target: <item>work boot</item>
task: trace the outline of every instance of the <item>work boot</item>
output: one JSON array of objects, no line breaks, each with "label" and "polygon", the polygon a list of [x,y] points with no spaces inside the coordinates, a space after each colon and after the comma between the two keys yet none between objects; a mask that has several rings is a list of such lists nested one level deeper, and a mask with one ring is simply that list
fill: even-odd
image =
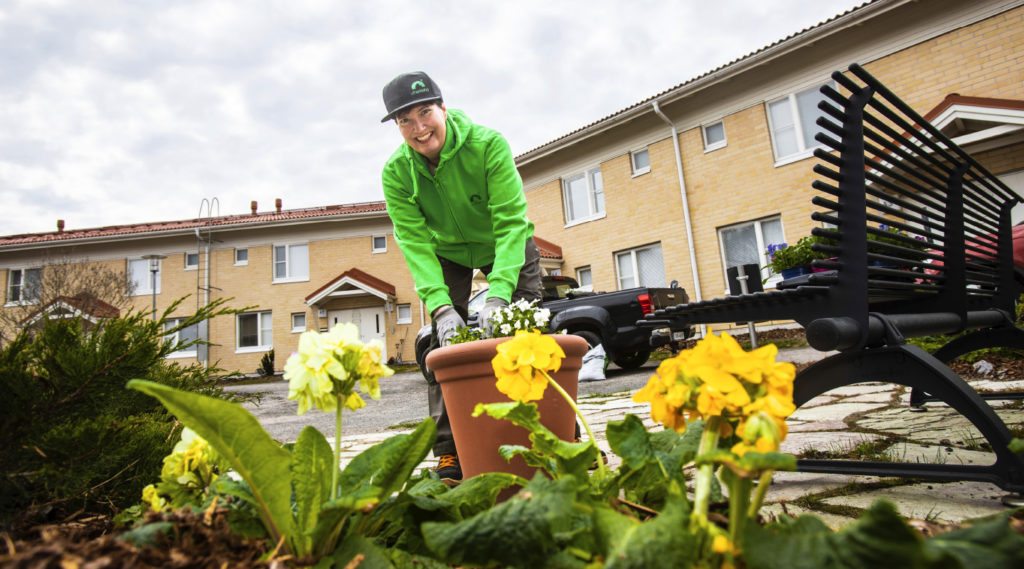
[{"label": "work boot", "polygon": [[462,480],[463,475],[457,454],[444,454],[439,457],[437,469],[435,471],[442,480],[446,479],[460,481]]}]

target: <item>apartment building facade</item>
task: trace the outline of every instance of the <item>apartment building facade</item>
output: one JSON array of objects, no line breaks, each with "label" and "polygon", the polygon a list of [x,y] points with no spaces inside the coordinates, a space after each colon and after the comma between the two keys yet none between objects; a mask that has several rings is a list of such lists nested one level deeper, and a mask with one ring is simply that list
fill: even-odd
[{"label": "apartment building facade", "polygon": [[[1021,2],[932,0],[926,1],[876,0],[673,88],[516,157],[525,186],[530,216],[540,232],[563,248],[564,272],[599,291],[637,286],[664,286],[676,280],[694,300],[728,295],[727,268],[753,262],[765,268],[767,245],[794,242],[811,231],[814,132],[820,86],[831,81],[830,74],[857,61],[920,113],[930,119],[1012,187],[1024,194],[1024,9]],[[764,268],[765,288],[772,288],[779,279]],[[1024,219],[1024,212],[1016,213],[1014,223]]]}]

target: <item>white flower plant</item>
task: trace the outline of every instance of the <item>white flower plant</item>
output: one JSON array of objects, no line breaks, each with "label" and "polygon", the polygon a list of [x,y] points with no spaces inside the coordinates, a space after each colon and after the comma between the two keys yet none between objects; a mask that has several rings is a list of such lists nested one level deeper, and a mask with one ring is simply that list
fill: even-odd
[{"label": "white flower plant", "polygon": [[[520,330],[527,331],[538,330],[542,333],[548,332],[548,326],[551,316],[550,309],[542,308],[538,300],[528,301],[520,299],[503,308],[496,311],[491,315],[490,320],[493,325],[491,338],[512,337]],[[458,329],[452,343],[457,344],[482,339],[485,335],[484,329],[480,327],[464,327]]]}]

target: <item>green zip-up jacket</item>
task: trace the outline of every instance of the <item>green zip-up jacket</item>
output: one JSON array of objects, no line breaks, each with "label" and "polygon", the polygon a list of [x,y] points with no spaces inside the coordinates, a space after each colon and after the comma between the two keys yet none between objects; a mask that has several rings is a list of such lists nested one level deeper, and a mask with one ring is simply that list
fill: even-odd
[{"label": "green zip-up jacket", "polygon": [[508,143],[499,132],[473,123],[461,110],[447,109],[446,138],[434,175],[430,173],[426,159],[404,143],[390,157],[382,172],[383,189],[389,215],[394,225],[394,235],[413,277],[417,293],[431,313],[439,306],[452,303],[445,285],[438,255],[472,269],[494,264],[488,277],[489,296],[510,301],[525,259],[525,243],[533,234],[533,225],[526,216],[527,206],[520,178]]}]

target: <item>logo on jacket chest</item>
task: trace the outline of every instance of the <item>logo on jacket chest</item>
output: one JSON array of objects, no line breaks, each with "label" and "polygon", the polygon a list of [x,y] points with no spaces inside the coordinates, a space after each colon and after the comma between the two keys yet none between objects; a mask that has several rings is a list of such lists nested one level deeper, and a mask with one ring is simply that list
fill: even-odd
[{"label": "logo on jacket chest", "polygon": [[474,205],[479,205],[483,202],[483,198],[481,195],[477,194],[472,194],[469,198],[470,203]]}]

